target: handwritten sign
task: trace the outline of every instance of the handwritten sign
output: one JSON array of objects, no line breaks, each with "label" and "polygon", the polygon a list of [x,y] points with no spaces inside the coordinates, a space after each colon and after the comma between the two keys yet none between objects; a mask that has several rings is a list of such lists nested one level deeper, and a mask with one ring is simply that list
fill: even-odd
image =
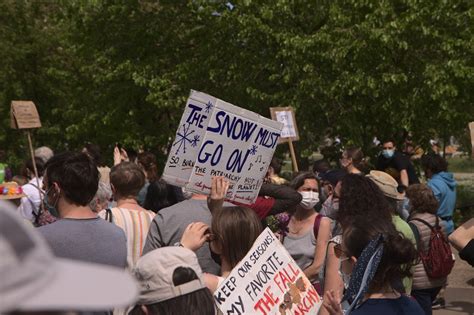
[{"label": "handwritten sign", "polygon": [[299,135],[295,117],[294,109],[291,107],[274,107],[270,109],[272,119],[284,124],[281,135],[280,142],[284,142],[288,140],[295,141],[299,140]]},{"label": "handwritten sign", "polygon": [[238,107],[206,94],[196,91],[191,91],[170,152],[163,175],[163,179],[171,184],[184,187],[188,190],[202,194],[210,194],[211,178],[215,176],[225,176],[230,183],[227,199],[237,201],[244,204],[250,204],[255,201],[277,144],[283,125],[278,122],[270,120],[250,111]]},{"label": "handwritten sign", "polygon": [[316,314],[322,303],[320,296],[299,267],[269,228],[266,228],[254,243],[252,248],[241,262],[237,265],[214,293],[216,304],[223,314],[278,314],[282,315],[289,314]]},{"label": "handwritten sign", "polygon": [[35,105],[32,101],[11,101],[11,128],[18,129],[23,129],[40,128],[41,124],[39,115]]}]

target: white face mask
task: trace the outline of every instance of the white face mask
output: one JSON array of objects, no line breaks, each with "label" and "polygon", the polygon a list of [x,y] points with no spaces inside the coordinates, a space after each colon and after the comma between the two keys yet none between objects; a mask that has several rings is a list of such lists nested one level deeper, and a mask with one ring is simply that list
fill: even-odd
[{"label": "white face mask", "polygon": [[311,191],[303,191],[305,192],[300,192],[303,198],[300,204],[303,208],[308,209],[312,209],[319,201],[319,193]]}]

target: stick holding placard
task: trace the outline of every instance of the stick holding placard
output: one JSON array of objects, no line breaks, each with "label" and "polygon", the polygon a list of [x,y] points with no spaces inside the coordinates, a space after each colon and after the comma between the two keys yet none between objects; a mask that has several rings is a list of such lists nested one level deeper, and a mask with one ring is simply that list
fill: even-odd
[{"label": "stick holding placard", "polygon": [[[39,178],[35,158],[30,129],[39,128],[41,127],[41,124],[39,115],[35,105],[32,101],[11,101],[11,127],[14,129],[24,129],[27,135],[29,150],[31,156],[37,187],[41,189],[39,182]],[[43,203],[43,197],[40,193],[41,206]]]},{"label": "stick holding placard", "polygon": [[288,141],[290,152],[291,157],[292,161],[293,170],[294,172],[298,172],[299,171],[297,163],[296,157],[292,140],[288,140]]}]

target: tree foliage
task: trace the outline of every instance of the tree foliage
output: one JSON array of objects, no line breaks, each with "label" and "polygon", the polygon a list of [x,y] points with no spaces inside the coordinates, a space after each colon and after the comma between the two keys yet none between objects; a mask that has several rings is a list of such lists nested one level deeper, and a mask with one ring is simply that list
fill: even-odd
[{"label": "tree foliage", "polygon": [[271,106],[294,106],[302,140],[296,145],[302,155],[317,149],[324,137],[338,135],[344,143],[359,145],[368,151],[373,137],[395,136],[403,128],[413,132],[415,141],[426,144],[431,136],[463,135],[468,122],[474,118],[473,93],[473,8],[469,1],[429,1],[407,0],[377,1],[292,1],[288,0],[194,1],[112,0],[94,1],[41,1],[9,0],[0,3],[0,70],[0,112],[1,118],[0,147],[8,150],[10,156],[25,156],[25,141],[20,132],[9,129],[9,104],[12,99],[31,99],[37,104],[44,127],[35,132],[36,144],[49,145],[58,150],[79,148],[86,141],[96,142],[109,150],[116,141],[128,146],[145,148],[160,153],[163,158],[172,139],[190,89],[200,90],[267,116]]}]

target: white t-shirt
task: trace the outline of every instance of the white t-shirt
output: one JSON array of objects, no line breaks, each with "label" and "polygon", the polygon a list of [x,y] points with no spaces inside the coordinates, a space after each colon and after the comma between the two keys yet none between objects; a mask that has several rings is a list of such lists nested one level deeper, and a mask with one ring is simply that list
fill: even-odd
[{"label": "white t-shirt", "polygon": [[32,222],[36,221],[33,212],[37,213],[40,206],[41,200],[41,192],[43,192],[42,187],[42,178],[39,179],[39,188],[38,185],[37,178],[33,178],[26,184],[22,186],[23,191],[26,196],[21,198],[21,203],[19,207],[18,206],[18,211],[22,217]]}]

